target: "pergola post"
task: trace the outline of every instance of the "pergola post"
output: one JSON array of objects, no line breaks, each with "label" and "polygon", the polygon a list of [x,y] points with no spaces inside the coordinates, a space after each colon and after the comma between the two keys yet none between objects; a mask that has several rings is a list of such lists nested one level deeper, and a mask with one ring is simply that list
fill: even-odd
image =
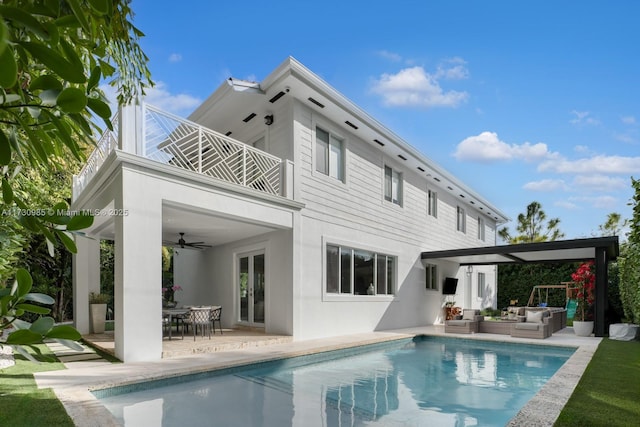
[{"label": "pergola post", "polygon": [[608,306],[608,266],[606,249],[602,247],[595,247],[595,272],[596,276],[595,285],[595,330],[594,332],[596,337],[604,337],[607,329],[607,321],[606,314]]}]

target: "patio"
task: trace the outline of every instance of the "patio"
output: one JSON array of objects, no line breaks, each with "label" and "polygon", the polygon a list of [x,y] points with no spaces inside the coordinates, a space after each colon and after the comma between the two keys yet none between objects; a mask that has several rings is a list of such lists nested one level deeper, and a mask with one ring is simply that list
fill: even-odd
[{"label": "patio", "polygon": [[[211,339],[198,335],[194,341],[192,333],[186,334],[183,340],[180,333],[173,332],[172,340],[165,336],[162,343],[162,355],[163,359],[199,354],[267,346],[275,344],[287,343],[293,341],[291,336],[267,334],[260,330],[245,328],[238,329],[223,329],[223,334],[217,333],[211,335]],[[114,335],[112,330],[101,334],[94,334],[84,335],[83,339],[92,345],[114,356]]]}]

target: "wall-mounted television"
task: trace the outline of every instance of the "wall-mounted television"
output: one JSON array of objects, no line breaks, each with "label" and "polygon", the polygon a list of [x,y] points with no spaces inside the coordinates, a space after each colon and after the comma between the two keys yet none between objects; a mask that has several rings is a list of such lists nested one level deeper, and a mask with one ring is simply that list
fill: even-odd
[{"label": "wall-mounted television", "polygon": [[456,293],[457,286],[458,280],[457,278],[450,277],[446,277],[444,282],[442,294],[445,295],[455,295]]}]

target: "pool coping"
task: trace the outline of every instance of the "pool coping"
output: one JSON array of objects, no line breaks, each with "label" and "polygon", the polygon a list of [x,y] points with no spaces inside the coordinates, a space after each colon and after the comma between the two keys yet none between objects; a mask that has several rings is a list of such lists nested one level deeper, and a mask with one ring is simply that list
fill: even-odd
[{"label": "pool coping", "polygon": [[243,365],[311,354],[409,338],[419,335],[452,337],[490,341],[570,347],[575,347],[576,351],[567,361],[507,425],[512,426],[552,426],[572,393],[601,340],[593,337],[585,338],[575,337],[571,328],[567,328],[544,340],[524,339],[495,334],[445,334],[441,325],[350,335],[313,340],[295,341],[267,346],[172,358],[151,362],[122,363],[103,366],[44,372],[33,374],[39,388],[51,388],[62,403],[76,425],[102,427],[113,427],[122,425],[100,402],[91,391],[141,382],[234,367]]}]

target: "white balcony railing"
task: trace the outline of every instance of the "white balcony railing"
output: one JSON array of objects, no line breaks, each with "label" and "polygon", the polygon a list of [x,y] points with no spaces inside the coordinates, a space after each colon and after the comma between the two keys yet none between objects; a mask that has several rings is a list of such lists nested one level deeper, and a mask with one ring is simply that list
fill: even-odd
[{"label": "white balcony railing", "polygon": [[[137,147],[134,153],[161,163],[177,167],[274,195],[281,195],[283,184],[283,168],[281,159],[214,131],[151,106],[142,104],[142,131],[135,134],[142,136],[142,144],[124,144],[119,138],[118,132],[105,131],[96,148],[89,158],[86,165],[74,179],[74,197],[80,193],[96,173],[110,152],[116,148],[126,147]],[[117,117],[113,129],[117,129]]]}]

